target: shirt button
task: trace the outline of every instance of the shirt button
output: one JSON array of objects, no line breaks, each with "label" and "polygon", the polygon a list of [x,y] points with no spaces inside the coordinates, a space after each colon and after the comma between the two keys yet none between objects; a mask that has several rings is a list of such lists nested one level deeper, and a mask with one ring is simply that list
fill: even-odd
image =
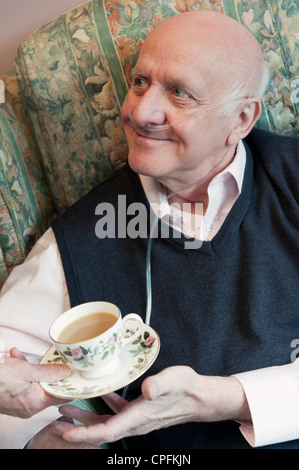
[{"label": "shirt button", "polygon": [[207,224],[206,229],[208,232],[211,232],[213,228],[212,224]]}]

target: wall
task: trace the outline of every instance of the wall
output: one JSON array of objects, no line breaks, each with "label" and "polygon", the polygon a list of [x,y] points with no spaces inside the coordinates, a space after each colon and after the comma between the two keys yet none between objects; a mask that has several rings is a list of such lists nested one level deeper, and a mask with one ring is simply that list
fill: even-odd
[{"label": "wall", "polygon": [[0,73],[10,71],[13,67],[13,61],[18,47],[26,38],[29,34],[40,27],[61,14],[84,2],[84,0],[0,0]]}]

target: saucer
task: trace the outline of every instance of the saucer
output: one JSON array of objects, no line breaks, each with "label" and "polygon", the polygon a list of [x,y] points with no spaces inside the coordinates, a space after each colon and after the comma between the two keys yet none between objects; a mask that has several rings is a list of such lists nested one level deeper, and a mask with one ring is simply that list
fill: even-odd
[{"label": "saucer", "polygon": [[[71,375],[66,379],[56,382],[40,382],[40,384],[45,391],[53,396],[64,399],[69,399],[90,398],[103,395],[120,389],[131,383],[141,376],[152,366],[158,355],[160,348],[160,339],[157,333],[150,327],[146,324],[143,334],[131,344],[124,346],[119,358],[118,366],[114,372],[107,376],[95,379],[87,379],[82,376],[79,371],[72,370]],[[53,345],[47,352],[40,361],[41,364],[56,363],[65,363]]]}]

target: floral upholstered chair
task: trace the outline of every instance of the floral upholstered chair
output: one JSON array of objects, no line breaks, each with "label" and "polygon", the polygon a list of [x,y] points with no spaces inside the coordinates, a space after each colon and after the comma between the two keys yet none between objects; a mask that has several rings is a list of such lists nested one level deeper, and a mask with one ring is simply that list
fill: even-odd
[{"label": "floral upholstered chair", "polygon": [[82,4],[50,22],[32,34],[19,48],[15,62],[15,72],[0,75],[0,84],[5,86],[5,102],[0,105],[0,287],[14,266],[22,262],[35,242],[49,226],[52,220],[97,184],[114,172],[126,161],[127,147],[120,119],[121,106],[130,84],[130,75],[143,41],[156,24],[171,16],[188,10],[211,9],[227,14],[244,24],[258,39],[270,68],[271,80],[263,100],[263,112],[257,126],[279,134],[299,136],[298,104],[299,100],[299,13],[297,0],[110,0],[94,0]]}]

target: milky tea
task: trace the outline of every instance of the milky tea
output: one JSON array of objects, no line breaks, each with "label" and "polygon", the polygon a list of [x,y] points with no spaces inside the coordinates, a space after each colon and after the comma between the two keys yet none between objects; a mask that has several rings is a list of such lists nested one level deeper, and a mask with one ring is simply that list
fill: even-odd
[{"label": "milky tea", "polygon": [[78,343],[91,339],[103,333],[113,326],[117,322],[117,317],[111,313],[103,312],[95,312],[97,313],[92,313],[76,320],[72,322],[63,329],[60,333],[58,337],[58,341],[65,344]]}]

